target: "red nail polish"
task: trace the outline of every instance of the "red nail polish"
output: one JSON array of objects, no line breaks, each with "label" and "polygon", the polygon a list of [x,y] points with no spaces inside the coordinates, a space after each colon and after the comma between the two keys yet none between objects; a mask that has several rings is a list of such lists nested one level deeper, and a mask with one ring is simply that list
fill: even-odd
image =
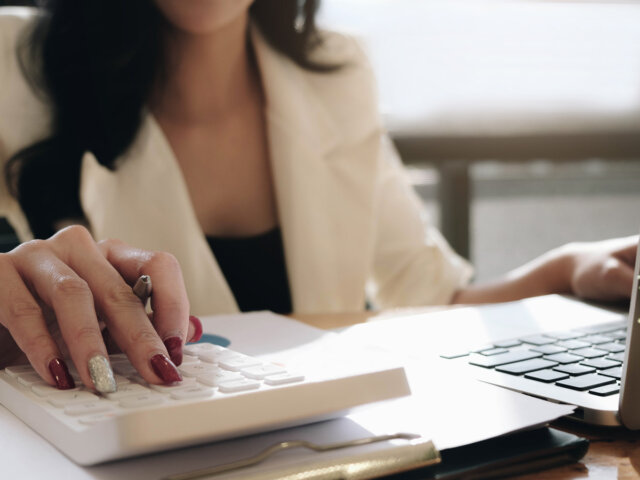
[{"label": "red nail polish", "polygon": [[203,332],[203,328],[202,323],[198,317],[194,316],[189,316],[189,320],[192,324],[194,327],[195,331],[192,337],[189,341],[190,342],[196,342],[200,340],[202,336]]},{"label": "red nail polish", "polygon": [[156,354],[151,358],[150,362],[154,371],[166,384],[170,384],[181,381],[182,377],[175,366],[167,357],[162,354]]},{"label": "red nail polish", "polygon": [[175,337],[171,337],[165,340],[164,343],[165,346],[173,363],[178,367],[182,362],[183,353],[182,352],[182,339],[176,336]]},{"label": "red nail polish", "polygon": [[58,358],[53,358],[49,363],[48,368],[56,383],[57,388],[63,390],[75,388],[75,383],[73,379],[68,370],[67,366],[63,360]]}]

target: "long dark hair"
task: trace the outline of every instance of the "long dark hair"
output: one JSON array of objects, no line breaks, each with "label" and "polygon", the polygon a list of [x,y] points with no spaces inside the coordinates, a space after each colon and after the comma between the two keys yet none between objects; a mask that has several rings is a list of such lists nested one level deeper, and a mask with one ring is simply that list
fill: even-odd
[{"label": "long dark hair", "polygon": [[[19,201],[35,238],[46,238],[54,233],[56,222],[65,219],[83,218],[79,197],[79,180],[81,159],[85,152],[92,152],[100,163],[111,170],[116,168],[115,161],[132,143],[140,127],[144,110],[154,83],[166,67],[161,35],[164,20],[152,0],[47,0],[32,2],[41,5],[41,14],[21,44],[20,59],[25,74],[35,87],[45,95],[52,108],[52,136],[18,151],[5,165],[5,178],[12,194]],[[315,64],[310,58],[310,53],[321,40],[313,20],[320,0],[256,0],[250,9],[250,15],[270,44],[303,68],[315,70],[332,70],[330,66]],[[24,5],[27,1],[0,2]]]}]

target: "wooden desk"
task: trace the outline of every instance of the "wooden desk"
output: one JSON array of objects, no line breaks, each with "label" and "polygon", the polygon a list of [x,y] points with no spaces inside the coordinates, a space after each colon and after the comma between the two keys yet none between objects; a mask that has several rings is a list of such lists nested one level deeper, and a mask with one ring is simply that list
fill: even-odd
[{"label": "wooden desk", "polygon": [[[599,428],[582,425],[572,421],[561,420],[553,423],[553,427],[591,439],[591,444],[587,454],[580,462],[545,470],[541,472],[516,477],[521,480],[547,479],[560,480],[575,479],[579,478],[603,480],[618,479],[633,479],[640,478],[640,432],[631,432],[621,429]],[[431,312],[453,307],[432,307],[434,308],[400,309],[379,314],[375,312],[344,314],[318,315],[293,315],[296,319],[319,328],[330,329],[353,325],[364,322],[373,317],[380,317],[389,318],[419,312]]]}]

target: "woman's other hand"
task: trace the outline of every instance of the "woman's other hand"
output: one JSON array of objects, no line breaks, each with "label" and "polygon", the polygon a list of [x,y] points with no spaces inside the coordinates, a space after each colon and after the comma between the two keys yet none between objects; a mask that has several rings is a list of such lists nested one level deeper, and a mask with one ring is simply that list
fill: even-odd
[{"label": "woman's other hand", "polygon": [[[0,323],[7,331],[0,331],[0,363],[17,357],[15,347],[19,348],[42,378],[47,382],[60,388],[72,388],[74,383],[64,360],[66,353],[71,357],[84,384],[101,392],[115,391],[115,383],[101,329],[104,324],[110,337],[131,362],[145,380],[153,384],[178,382],[181,377],[175,365],[181,362],[183,345],[195,334],[199,321],[189,317],[189,305],[179,264],[171,254],[139,250],[114,239],[96,243],[85,227],[73,226],[60,231],[49,239],[26,242],[10,252],[0,255]],[[151,302],[153,313],[151,322],[140,300],[132,291],[131,287],[141,275],[149,275],[153,283]]]},{"label": "woman's other hand", "polygon": [[570,289],[576,295],[588,299],[603,301],[614,301],[629,298],[632,289],[634,269],[639,236],[631,236],[590,243],[573,243],[564,247],[570,256],[571,262]]}]

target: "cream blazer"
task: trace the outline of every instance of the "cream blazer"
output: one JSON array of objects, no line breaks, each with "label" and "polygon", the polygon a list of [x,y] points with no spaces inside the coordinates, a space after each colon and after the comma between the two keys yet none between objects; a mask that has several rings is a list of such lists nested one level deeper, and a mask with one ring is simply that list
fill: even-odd
[{"label": "cream blazer", "polygon": [[[325,45],[316,53],[321,60],[344,63],[345,67],[335,73],[314,73],[302,69],[272,49],[255,29],[251,35],[266,93],[266,121],[278,211],[294,310],[301,313],[358,311],[364,309],[366,297],[378,307],[449,303],[454,291],[469,282],[471,267],[451,250],[438,231],[427,224],[420,201],[408,183],[397,156],[380,123],[372,73],[361,50],[352,39],[337,35],[329,36]],[[95,239],[117,238],[139,248],[172,252],[181,264],[193,314],[237,313],[237,304],[197,221],[179,165],[164,135],[152,115],[148,113],[133,145],[118,161],[119,167],[114,173],[102,167],[88,151],[83,158],[80,189],[81,203]],[[4,161],[20,149],[50,134],[50,114],[45,100],[35,94],[23,76],[16,60],[16,41],[34,16],[34,9],[0,7],[0,160]],[[5,215],[24,241],[32,238],[24,214],[3,183],[0,193],[0,213]]]}]

